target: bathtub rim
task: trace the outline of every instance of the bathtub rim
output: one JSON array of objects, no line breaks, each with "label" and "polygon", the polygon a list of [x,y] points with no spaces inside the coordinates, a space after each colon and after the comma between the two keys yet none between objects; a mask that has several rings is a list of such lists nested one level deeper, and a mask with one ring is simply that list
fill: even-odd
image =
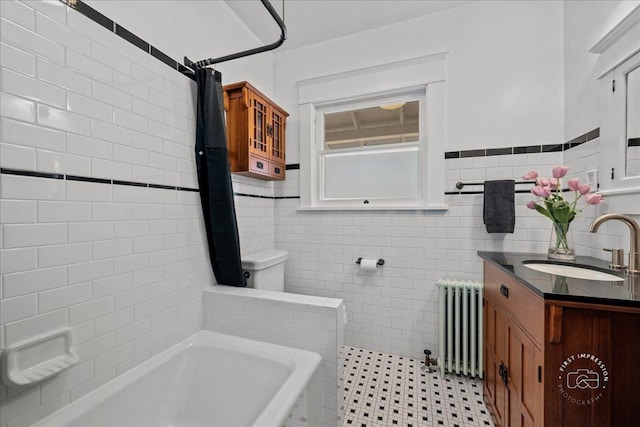
[{"label": "bathtub rim", "polygon": [[43,427],[64,426],[88,412],[112,395],[119,392],[189,347],[200,345],[234,351],[243,352],[289,366],[291,370],[290,374],[251,425],[252,427],[265,426],[281,426],[320,365],[321,357],[317,353],[207,330],[200,330],[182,341],[175,344],[113,379],[35,423],[32,427]]}]

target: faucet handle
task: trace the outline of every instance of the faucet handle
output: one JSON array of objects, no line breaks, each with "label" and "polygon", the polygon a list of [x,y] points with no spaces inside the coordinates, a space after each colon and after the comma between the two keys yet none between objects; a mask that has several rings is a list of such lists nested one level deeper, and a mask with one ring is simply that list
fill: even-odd
[{"label": "faucet handle", "polygon": [[611,264],[608,266],[613,269],[623,269],[627,267],[624,264],[624,249],[615,249],[603,248],[603,250],[612,253]]}]

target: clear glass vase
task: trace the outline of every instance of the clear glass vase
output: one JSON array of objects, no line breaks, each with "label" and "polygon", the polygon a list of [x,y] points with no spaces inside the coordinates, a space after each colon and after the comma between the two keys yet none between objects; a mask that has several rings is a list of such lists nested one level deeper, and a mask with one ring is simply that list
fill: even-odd
[{"label": "clear glass vase", "polygon": [[562,223],[552,222],[552,226],[548,252],[548,257],[550,258],[564,260],[575,260],[575,250],[572,233],[570,227],[570,223]]}]

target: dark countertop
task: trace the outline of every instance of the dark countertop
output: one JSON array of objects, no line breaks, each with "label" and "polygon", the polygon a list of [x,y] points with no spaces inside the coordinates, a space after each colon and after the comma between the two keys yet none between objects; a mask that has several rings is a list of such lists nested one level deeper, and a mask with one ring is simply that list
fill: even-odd
[{"label": "dark countertop", "polygon": [[[579,256],[573,261],[565,261],[549,260],[545,254],[498,252],[478,251],[478,255],[486,261],[494,265],[514,279],[528,288],[546,300],[570,301],[588,303],[640,308],[640,276],[629,276],[619,272],[611,271],[608,266],[608,262],[596,258]],[[554,275],[533,270],[522,264],[527,260],[534,260],[568,265],[585,266],[619,276],[626,280],[618,282],[608,281],[595,281]]]}]

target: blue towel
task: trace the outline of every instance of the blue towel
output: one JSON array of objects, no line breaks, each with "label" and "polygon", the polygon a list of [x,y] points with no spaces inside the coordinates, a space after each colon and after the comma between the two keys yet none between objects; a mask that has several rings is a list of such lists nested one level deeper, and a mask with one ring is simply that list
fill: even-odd
[{"label": "blue towel", "polygon": [[485,181],[484,186],[483,220],[488,233],[513,233],[515,226],[515,207],[514,203],[515,187],[515,180],[495,180],[493,181]]}]

